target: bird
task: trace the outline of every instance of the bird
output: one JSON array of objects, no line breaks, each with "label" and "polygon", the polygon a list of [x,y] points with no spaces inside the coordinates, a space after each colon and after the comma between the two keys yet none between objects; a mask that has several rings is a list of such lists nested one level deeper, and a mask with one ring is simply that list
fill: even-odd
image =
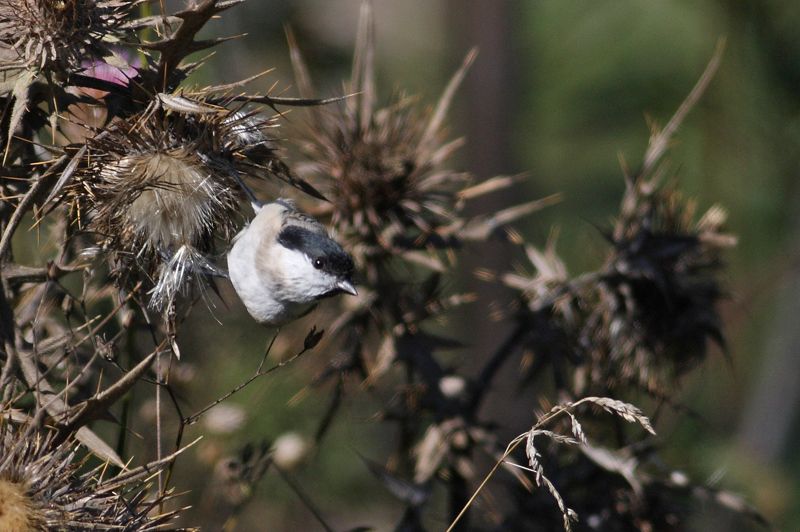
[{"label": "bird", "polygon": [[279,327],[311,312],[322,299],[342,294],[359,295],[352,281],[354,266],[352,258],[328,233],[323,225],[312,217],[298,210],[292,201],[282,198],[265,204],[252,202],[257,215],[233,238],[233,244],[227,255],[228,275],[237,294],[252,317],[260,324]]}]

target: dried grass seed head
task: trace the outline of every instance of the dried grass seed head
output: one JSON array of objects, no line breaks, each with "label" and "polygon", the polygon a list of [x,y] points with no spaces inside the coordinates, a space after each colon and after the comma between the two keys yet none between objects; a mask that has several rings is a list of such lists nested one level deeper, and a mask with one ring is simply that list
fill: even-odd
[{"label": "dried grass seed head", "polygon": [[0,46],[8,52],[4,55],[4,68],[19,68],[63,72],[79,69],[82,61],[88,56],[104,54],[105,46],[112,36],[120,37],[124,35],[122,25],[142,2],[134,0],[0,0]]},{"label": "dried grass seed head", "polygon": [[209,254],[214,252],[216,238],[229,239],[237,225],[241,179],[247,176],[262,177],[284,168],[264,130],[274,124],[273,120],[256,115],[230,111],[222,107],[205,107],[209,112],[169,112],[154,103],[142,113],[114,123],[102,134],[89,141],[85,167],[79,170],[69,192],[76,218],[86,228],[100,236],[102,249],[112,254],[118,277],[124,283],[141,277],[130,272],[140,272],[154,283],[151,304],[160,309],[170,303],[178,292],[186,288],[188,279],[196,280],[214,270]]}]

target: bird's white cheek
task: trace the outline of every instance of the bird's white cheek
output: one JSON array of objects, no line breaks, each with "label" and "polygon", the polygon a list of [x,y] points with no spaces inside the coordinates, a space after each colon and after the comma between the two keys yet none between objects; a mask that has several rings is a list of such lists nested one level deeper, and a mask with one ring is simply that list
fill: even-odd
[{"label": "bird's white cheek", "polygon": [[311,303],[330,289],[330,279],[320,271],[314,268],[309,259],[302,253],[282,247],[279,252],[275,254],[273,263],[268,265],[260,265],[265,267],[276,281],[276,288],[281,299],[301,303]]}]

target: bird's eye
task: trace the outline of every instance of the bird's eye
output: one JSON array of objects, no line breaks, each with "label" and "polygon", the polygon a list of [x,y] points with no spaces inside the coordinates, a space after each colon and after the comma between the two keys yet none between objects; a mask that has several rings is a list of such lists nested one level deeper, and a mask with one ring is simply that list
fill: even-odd
[{"label": "bird's eye", "polygon": [[325,263],[324,259],[320,258],[316,258],[315,260],[314,258],[313,264],[316,269],[322,269],[325,264]]}]

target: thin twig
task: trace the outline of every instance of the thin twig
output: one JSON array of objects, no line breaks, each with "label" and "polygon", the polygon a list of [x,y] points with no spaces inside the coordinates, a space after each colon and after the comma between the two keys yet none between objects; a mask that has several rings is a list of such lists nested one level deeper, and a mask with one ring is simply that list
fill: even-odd
[{"label": "thin twig", "polygon": [[[162,455],[162,449],[161,445],[162,439],[161,401],[161,386],[162,382],[161,369],[161,350],[156,350],[156,380],[158,384],[156,387],[156,452],[157,460],[161,461]],[[158,483],[158,492],[159,496],[164,495],[164,487],[162,474],[162,470],[159,469],[157,477]],[[159,511],[163,511],[163,508],[159,508]]]},{"label": "thin twig", "polygon": [[304,347],[301,351],[289,358],[263,371],[263,366],[278,335],[278,331],[270,342],[258,367],[254,375],[249,378],[235,387],[230,391],[209,404],[200,410],[184,419],[183,424],[190,425],[196,422],[204,414],[211,409],[240,391],[258,378],[268,374],[290,363],[306,352],[308,348]]}]

